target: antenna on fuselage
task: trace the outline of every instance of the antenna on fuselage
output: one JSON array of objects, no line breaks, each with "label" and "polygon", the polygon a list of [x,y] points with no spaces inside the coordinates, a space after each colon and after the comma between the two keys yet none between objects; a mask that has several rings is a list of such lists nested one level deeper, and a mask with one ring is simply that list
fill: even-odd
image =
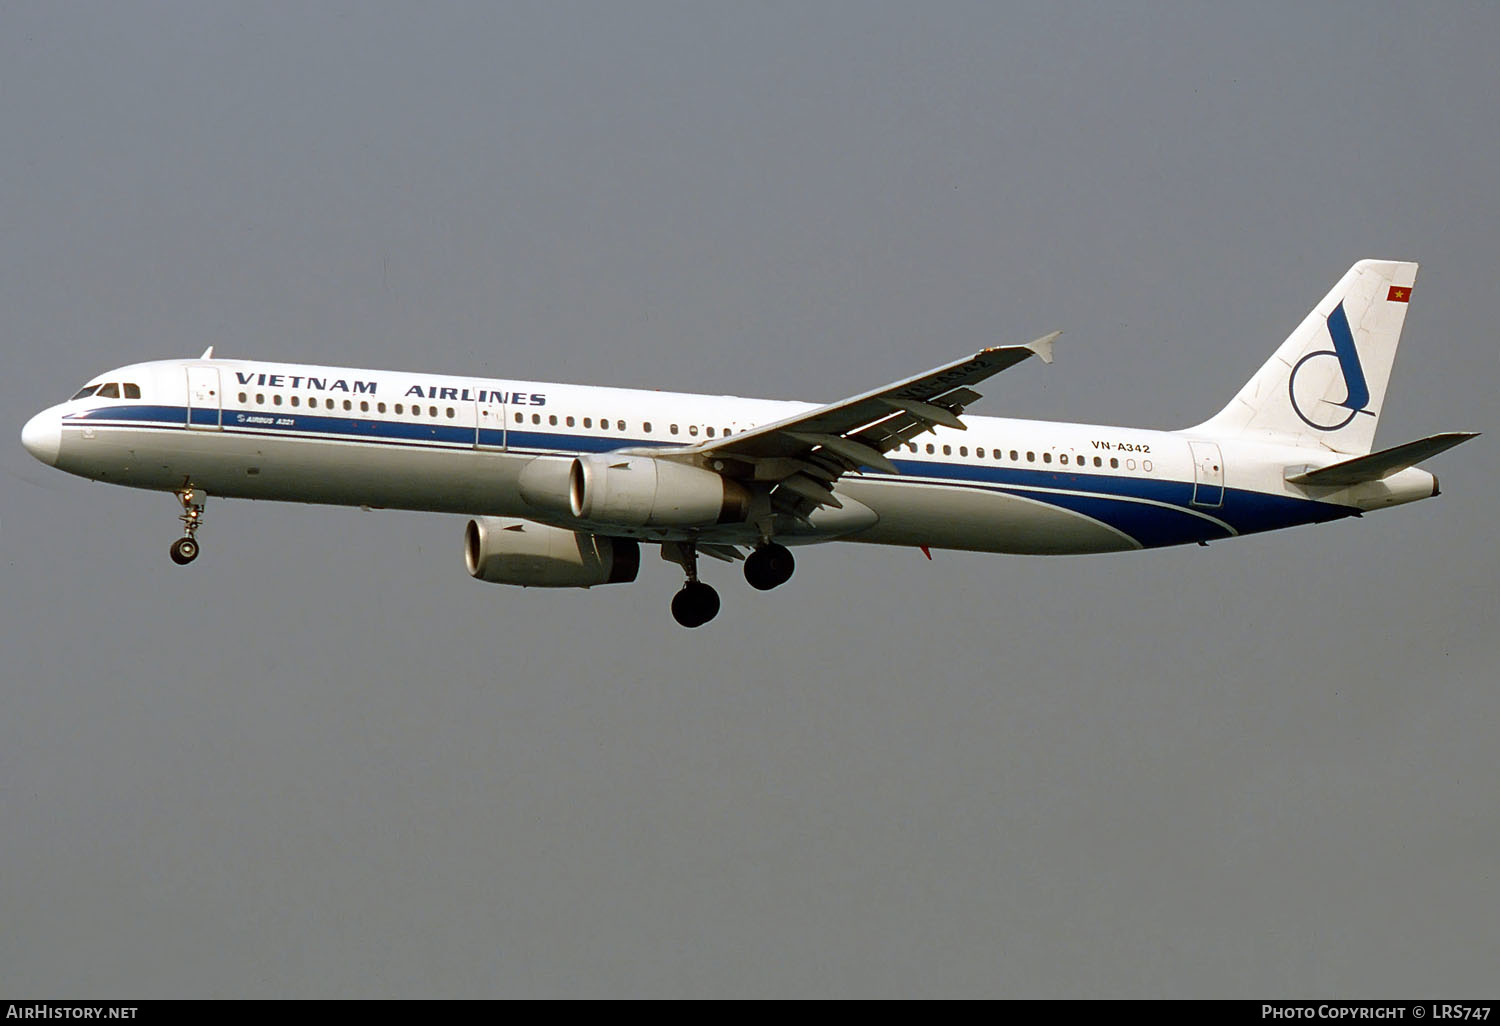
[{"label": "antenna on fuselage", "polygon": [[209,345],[200,358],[203,360],[209,360],[214,358],[214,345]]}]

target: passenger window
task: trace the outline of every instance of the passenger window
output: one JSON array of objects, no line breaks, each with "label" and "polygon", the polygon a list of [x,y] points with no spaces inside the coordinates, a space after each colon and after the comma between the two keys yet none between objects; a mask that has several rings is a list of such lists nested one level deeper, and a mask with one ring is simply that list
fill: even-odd
[{"label": "passenger window", "polygon": [[558,419],[556,415],[550,415],[549,418],[549,426],[558,426]]},{"label": "passenger window", "polygon": [[695,425],[690,425],[688,429],[688,435],[696,437],[698,434],[698,427]]},{"label": "passenger window", "polygon": [[1096,456],[1093,459],[1093,463],[1095,467],[1102,467],[1102,461],[1100,457]]},{"label": "passenger window", "polygon": [[138,384],[130,383],[124,383],[124,397],[128,399],[137,399],[141,398],[141,392]]},{"label": "passenger window", "polygon": [[571,416],[567,416],[565,422],[567,427],[571,427],[575,426],[575,418]]},{"label": "passenger window", "polygon": [[283,397],[279,394],[274,394],[273,397],[273,404],[280,407],[283,403]]},{"label": "passenger window", "polygon": [[944,455],[951,455],[951,445],[945,444],[942,448]]},{"label": "passenger window", "polygon": [[1019,462],[1019,453],[1015,450],[1011,450],[1009,454],[1010,460],[1014,462]]},{"label": "passenger window", "polygon": [[377,412],[382,414],[386,412],[386,404],[383,402],[379,402],[377,405]]},{"label": "passenger window", "polygon": [[671,434],[675,435],[679,433],[679,428],[677,424],[672,424],[669,429]]},{"label": "passenger window", "polygon": [[404,413],[404,404],[398,403],[393,405],[393,409],[394,413],[398,415]]},{"label": "passenger window", "polygon": [[109,383],[102,386],[97,393],[97,397],[104,398],[120,398],[119,387],[117,383]]},{"label": "passenger window", "polygon": [[[436,418],[438,414],[438,409],[434,406],[430,406],[428,409],[429,416]],[[414,411],[420,412],[418,408],[414,407]]]},{"label": "passenger window", "polygon": [[89,385],[82,389],[71,398],[70,401],[77,400],[93,395],[97,391],[100,386],[96,385]]},{"label": "passenger window", "polygon": [[541,422],[541,418],[539,414],[532,414],[532,423],[535,425],[539,425]]},{"label": "passenger window", "polygon": [[715,437],[715,428],[711,426],[706,428],[706,433],[707,437],[711,438]]},{"label": "passenger window", "polygon": [[1110,467],[1113,469],[1119,469],[1119,463],[1118,458],[1111,457],[1110,462]]},{"label": "passenger window", "polygon": [[651,422],[643,422],[643,429],[644,433],[648,434],[652,432],[652,426]]},{"label": "passenger window", "polygon": [[583,420],[583,427],[587,429],[592,427],[592,418],[586,417]]},{"label": "passenger window", "polygon": [[618,420],[616,423],[617,429],[620,431],[626,431],[626,423],[622,420]]},{"label": "passenger window", "polygon": [[1148,460],[1142,461],[1142,469],[1146,472],[1151,472],[1153,468],[1152,462]]},{"label": "passenger window", "polygon": [[1063,464],[1069,464],[1069,458],[1068,454],[1060,454],[1060,462]]},{"label": "passenger window", "polygon": [[238,394],[238,401],[241,403],[245,403],[248,401],[248,397],[246,393],[242,392]]},{"label": "passenger window", "polygon": [[352,401],[347,399],[343,401],[343,408],[346,412],[352,410]]},{"label": "passenger window", "polygon": [[926,446],[926,450],[927,454],[934,454],[935,450],[934,445],[929,442]]},{"label": "passenger window", "polygon": [[1036,457],[1034,451],[1027,451],[1026,456],[1027,462],[1036,462]]},{"label": "passenger window", "polygon": [[977,447],[975,451],[976,457],[983,459],[986,451],[981,447]]},{"label": "passenger window", "polygon": [[257,393],[255,399],[256,405],[264,405],[264,395],[261,393]]},{"label": "passenger window", "polygon": [[731,429],[725,428],[721,432],[722,436],[727,437],[731,435],[732,433]]},{"label": "passenger window", "polygon": [[1049,452],[1044,452],[1042,458],[1044,463],[1050,464],[1052,461],[1052,454]]},{"label": "passenger window", "polygon": [[455,412],[454,408],[446,408],[446,415],[448,419],[455,419]]},{"label": "passenger window", "polygon": [[960,446],[960,450],[959,448],[960,455],[966,457],[968,454],[968,450],[967,446]]}]

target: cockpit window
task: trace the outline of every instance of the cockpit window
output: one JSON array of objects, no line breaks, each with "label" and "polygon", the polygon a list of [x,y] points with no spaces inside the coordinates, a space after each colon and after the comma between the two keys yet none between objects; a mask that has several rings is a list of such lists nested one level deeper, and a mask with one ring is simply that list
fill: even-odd
[{"label": "cockpit window", "polygon": [[104,385],[97,391],[97,397],[104,398],[120,398],[119,384],[113,382]]},{"label": "cockpit window", "polygon": [[124,393],[124,397],[128,399],[137,399],[141,398],[141,391],[139,385],[134,383],[126,383],[123,385]]},{"label": "cockpit window", "polygon": [[89,385],[82,389],[72,397],[70,401],[81,399],[91,395],[101,386],[97,385]]}]

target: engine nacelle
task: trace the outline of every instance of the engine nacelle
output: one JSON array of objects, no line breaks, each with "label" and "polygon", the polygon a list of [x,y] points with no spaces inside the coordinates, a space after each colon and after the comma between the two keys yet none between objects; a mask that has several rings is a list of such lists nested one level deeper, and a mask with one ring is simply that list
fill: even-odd
[{"label": "engine nacelle", "polygon": [[634,582],[640,565],[640,548],[635,540],[601,537],[518,519],[485,517],[470,520],[465,531],[465,557],[469,574],[482,581],[531,587],[570,587],[587,588],[601,584]]},{"label": "engine nacelle", "polygon": [[684,463],[645,456],[605,453],[579,457],[573,461],[569,477],[569,502],[572,515],[583,520],[631,527],[688,526],[741,522],[747,517],[751,497],[745,487],[711,470]]}]

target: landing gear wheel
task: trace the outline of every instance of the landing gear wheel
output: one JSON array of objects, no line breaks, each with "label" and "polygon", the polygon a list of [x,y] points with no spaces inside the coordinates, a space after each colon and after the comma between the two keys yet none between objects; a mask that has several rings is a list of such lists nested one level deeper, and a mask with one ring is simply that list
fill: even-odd
[{"label": "landing gear wheel", "polygon": [[174,492],[183,510],[179,518],[184,525],[185,535],[172,544],[170,551],[171,559],[178,565],[185,565],[192,562],[199,554],[199,546],[195,538],[196,531],[202,526],[205,494],[188,480],[184,482],[183,487]]},{"label": "landing gear wheel", "polygon": [[755,589],[764,591],[773,589],[789,580],[795,568],[795,562],[790,550],[780,544],[770,543],[757,548],[745,561],[744,571],[746,579]]},{"label": "landing gear wheel", "polygon": [[696,628],[712,620],[720,610],[720,599],[716,591],[710,586],[698,581],[690,581],[672,598],[671,607],[674,617],[680,625],[690,628]]},{"label": "landing gear wheel", "polygon": [[183,537],[174,542],[170,550],[171,559],[178,565],[185,565],[191,563],[197,556],[199,552],[199,546],[195,539],[188,537]]}]

